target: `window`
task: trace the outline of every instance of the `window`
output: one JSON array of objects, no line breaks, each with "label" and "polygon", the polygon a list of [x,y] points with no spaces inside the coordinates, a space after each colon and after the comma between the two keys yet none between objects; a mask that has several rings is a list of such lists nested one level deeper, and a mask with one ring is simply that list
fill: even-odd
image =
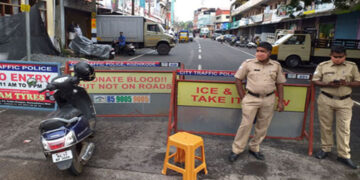
[{"label": "window", "polygon": [[226,19],[229,19],[230,17],[231,16],[226,16]]},{"label": "window", "polygon": [[155,24],[150,24],[152,25],[148,25],[147,28],[148,31],[158,32],[159,31],[157,25]]},{"label": "window", "polygon": [[220,18],[221,17],[216,17],[216,20],[219,20]]},{"label": "window", "polygon": [[305,40],[305,35],[295,35],[291,37],[286,41],[286,43],[284,44],[291,45],[300,45],[304,44]]}]

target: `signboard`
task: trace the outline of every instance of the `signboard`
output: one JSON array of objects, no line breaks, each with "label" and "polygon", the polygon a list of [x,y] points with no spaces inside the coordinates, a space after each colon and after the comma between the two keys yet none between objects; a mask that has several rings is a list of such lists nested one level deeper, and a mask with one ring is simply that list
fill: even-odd
[{"label": "signboard", "polygon": [[[87,61],[87,63],[94,67],[179,67],[181,66],[180,62],[162,62],[144,61]],[[75,64],[79,62],[80,61],[68,61],[68,65],[72,68]]]},{"label": "signboard", "polygon": [[151,102],[150,97],[151,99],[150,95],[94,95],[93,97],[95,105],[97,103],[149,103]]},{"label": "signboard", "polygon": [[131,73],[123,72],[96,72],[96,76],[95,80],[88,82],[81,82],[80,85],[86,89],[88,93],[97,93],[95,94],[104,93],[114,93],[116,94],[123,93],[170,93],[172,86],[172,77],[173,77],[172,73],[137,73],[129,72]]},{"label": "signboard", "polygon": [[39,94],[38,92],[46,87],[47,83],[51,81],[55,77],[59,75],[59,63],[41,63],[33,62],[11,61],[0,61],[0,107],[11,108],[33,109],[54,110],[55,108],[55,101],[45,100],[45,94]]},{"label": "signboard", "polygon": [[[241,108],[241,101],[238,95],[237,90],[235,84],[231,83],[214,83],[192,82],[178,82],[178,105],[183,106],[194,106],[207,107],[230,108]],[[307,87],[284,86],[284,99],[285,111],[300,112],[304,112],[306,98],[307,92]]]},{"label": "signboard", "polygon": [[30,12],[31,6],[27,4],[21,4],[20,6],[20,10],[23,12]]}]

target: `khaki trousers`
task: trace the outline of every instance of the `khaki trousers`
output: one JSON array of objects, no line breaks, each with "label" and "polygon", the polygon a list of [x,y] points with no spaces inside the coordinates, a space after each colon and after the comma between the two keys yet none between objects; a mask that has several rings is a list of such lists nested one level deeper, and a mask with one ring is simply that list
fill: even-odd
[{"label": "khaki trousers", "polygon": [[265,137],[272,118],[273,117],[275,101],[275,93],[267,97],[255,97],[247,93],[242,101],[242,120],[240,125],[237,131],[234,141],[232,145],[232,151],[237,154],[243,152],[245,148],[249,138],[255,117],[257,117],[257,121],[255,125],[255,132],[254,136],[249,143],[249,149],[255,152],[259,152],[260,148],[259,146]]},{"label": "khaki trousers", "polygon": [[333,132],[332,128],[334,117],[334,112],[336,116],[336,132],[337,152],[339,157],[346,158],[350,158],[350,148],[349,144],[350,140],[350,125],[352,116],[352,112],[353,102],[351,98],[349,98],[342,100],[336,100],[328,97],[322,94],[320,94],[317,101],[318,105],[318,114],[320,123],[321,141],[321,149],[325,152],[330,152],[334,143],[333,140]]}]

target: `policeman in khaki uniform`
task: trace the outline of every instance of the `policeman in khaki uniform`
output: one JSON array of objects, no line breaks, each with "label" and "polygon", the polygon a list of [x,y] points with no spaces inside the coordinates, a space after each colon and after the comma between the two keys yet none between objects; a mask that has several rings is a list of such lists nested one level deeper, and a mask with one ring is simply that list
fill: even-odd
[{"label": "policeman in khaki uniform", "polygon": [[[259,145],[265,137],[274,112],[276,96],[275,95],[275,90],[277,90],[279,96],[278,100],[278,111],[283,111],[284,107],[283,102],[283,83],[287,82],[283,73],[281,65],[277,62],[270,59],[272,45],[266,42],[260,42],[256,50],[256,59],[250,59],[242,63],[235,75],[236,80],[235,82],[239,96],[242,100],[242,120],[235,137],[232,147],[232,151],[229,157],[229,162],[234,162],[244,150],[249,138],[255,117],[258,119],[255,125],[255,134],[249,143],[249,153],[259,160],[265,160],[264,156],[260,151]],[[247,79],[246,87],[247,93],[244,91],[242,80]]]},{"label": "policeman in khaki uniform", "polygon": [[333,144],[333,134],[332,130],[333,118],[334,112],[336,116],[336,134],[337,150],[338,156],[337,160],[354,169],[359,168],[350,160],[350,149],[349,145],[350,137],[350,126],[352,115],[352,110],[353,102],[350,96],[353,87],[360,86],[360,76],[356,63],[345,61],[346,57],[346,52],[344,47],[340,46],[336,46],[331,49],[331,60],[319,64],[315,71],[312,81],[313,81],[315,85],[320,86],[321,93],[320,94],[317,101],[318,105],[318,114],[320,123],[321,141],[321,150],[315,154],[315,158],[322,159],[326,158],[331,151]]}]

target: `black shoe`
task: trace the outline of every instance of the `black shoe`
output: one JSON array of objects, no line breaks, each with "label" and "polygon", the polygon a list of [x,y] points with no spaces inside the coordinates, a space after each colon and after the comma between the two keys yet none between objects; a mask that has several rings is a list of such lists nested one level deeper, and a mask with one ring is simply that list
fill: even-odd
[{"label": "black shoe", "polygon": [[256,159],[261,160],[265,160],[265,158],[263,154],[259,152],[256,152],[249,150],[249,153],[255,157]]},{"label": "black shoe", "polygon": [[321,150],[315,154],[315,157],[318,159],[323,159],[327,157],[329,153],[330,152],[325,152],[322,150]]},{"label": "black shoe", "polygon": [[357,165],[353,163],[351,159],[341,158],[342,157],[337,157],[337,160],[342,163],[348,166],[353,169],[358,169],[358,166]]},{"label": "black shoe", "polygon": [[232,163],[236,161],[239,156],[239,154],[235,154],[234,152],[231,152],[228,158],[229,162],[231,162]]}]

